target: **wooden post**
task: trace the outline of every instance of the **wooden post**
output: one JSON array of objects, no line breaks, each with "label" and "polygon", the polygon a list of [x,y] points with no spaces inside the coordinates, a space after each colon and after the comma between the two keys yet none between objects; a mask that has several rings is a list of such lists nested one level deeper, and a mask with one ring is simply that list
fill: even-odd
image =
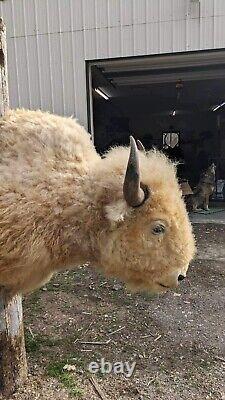
[{"label": "wooden post", "polygon": [[12,299],[8,299],[3,288],[0,292],[0,393],[6,396],[8,396],[15,392],[18,387],[26,380],[27,374],[27,369],[25,349],[22,316],[22,302],[20,296],[16,296]]},{"label": "wooden post", "polygon": [[9,107],[9,103],[8,82],[8,76],[7,61],[7,57],[6,36],[6,30],[5,26],[1,17],[0,18],[0,113],[2,117]]},{"label": "wooden post", "polygon": [[[10,299],[5,289],[0,287],[0,395],[9,396],[24,382],[27,376],[27,369],[23,327],[22,310],[22,303],[21,296],[16,296]],[[9,106],[8,86],[7,65],[6,40],[6,34],[5,25],[0,17],[0,114],[3,116]]]}]

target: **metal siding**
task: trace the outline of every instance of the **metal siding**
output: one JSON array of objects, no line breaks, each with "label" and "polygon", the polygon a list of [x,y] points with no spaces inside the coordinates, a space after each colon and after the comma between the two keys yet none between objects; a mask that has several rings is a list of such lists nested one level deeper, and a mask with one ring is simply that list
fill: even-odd
[{"label": "metal siding", "polygon": [[104,0],[95,0],[95,9],[96,27],[99,28],[107,28],[108,26],[108,2]]},{"label": "metal siding", "polygon": [[72,27],[71,26],[71,13],[70,4],[70,0],[66,0],[62,1],[63,0],[58,0],[59,19],[60,21],[60,31],[63,32],[71,32]]},{"label": "metal siding", "polygon": [[172,10],[172,6],[173,2],[172,1],[164,0],[160,0],[158,1],[159,11],[159,21],[162,22],[167,21],[171,21],[173,17]]},{"label": "metal siding", "polygon": [[177,52],[182,51],[185,49],[186,49],[186,24],[184,24],[182,20],[177,20],[173,21],[173,52]]},{"label": "metal siding", "polygon": [[147,46],[146,53],[149,54],[155,54],[160,53],[160,50],[159,45],[160,41],[159,24],[157,24],[153,22],[147,25],[147,35],[146,33],[147,41]]},{"label": "metal siding", "polygon": [[213,48],[214,46],[214,20],[212,16],[204,18],[201,19],[200,28],[200,47],[203,49]]},{"label": "metal siding", "polygon": [[0,3],[0,10],[7,26],[9,65],[9,84],[10,98],[12,107],[22,106],[26,107],[47,109],[56,113],[69,115],[74,114],[87,127],[86,102],[86,79],[85,60],[90,60],[103,58],[132,56],[218,48],[225,47],[225,0],[200,0],[200,3],[187,0],[35,0],[6,0]]},{"label": "metal siding", "polygon": [[17,1],[13,1],[11,4],[12,16],[14,24],[14,29],[16,33],[16,35],[20,36],[24,36],[25,35],[24,22],[23,8],[23,4],[22,0]]},{"label": "metal siding", "polygon": [[74,48],[75,60],[74,75],[76,91],[76,107],[74,113],[78,120],[82,123],[87,127],[87,111],[86,88],[86,74],[84,58],[84,36],[82,31],[78,31],[73,33],[74,39]]},{"label": "metal siding", "polygon": [[121,25],[126,26],[130,25],[130,27],[133,23],[133,0],[121,0],[120,3],[120,9],[121,21]]},{"label": "metal siding", "polygon": [[[186,15],[188,5],[186,0],[172,0],[172,20],[175,21],[182,21]],[[209,0],[210,1],[212,0]]]},{"label": "metal siding", "polygon": [[[23,0],[24,18],[24,19],[26,23],[26,35],[29,36],[34,35],[36,32],[35,16],[34,9],[34,0]],[[7,25],[7,31],[9,36],[9,31],[8,31],[10,24],[7,23],[7,21],[6,20]],[[44,16],[43,17],[44,19]]]},{"label": "metal siding", "polygon": [[70,5],[70,10],[66,10],[69,12],[71,12],[72,16],[72,21],[73,31],[75,30],[82,31],[83,29],[84,22],[83,13],[83,0],[71,0]]},{"label": "metal siding", "polygon": [[134,25],[137,24],[145,24],[146,22],[146,0],[140,0],[135,2],[134,1],[133,14],[133,21]]},{"label": "metal siding", "polygon": [[51,82],[51,75],[49,57],[49,50],[48,35],[40,35],[39,38],[39,60],[40,82],[40,91],[42,95],[41,102],[42,100],[42,108],[46,110],[47,109],[51,110],[52,112],[52,99],[51,95],[52,91]]},{"label": "metal siding", "polygon": [[[96,34],[96,57],[97,59],[102,58],[107,58],[109,53],[109,48],[108,43],[109,39],[108,28],[101,28],[101,30],[99,29],[97,29]],[[121,35],[121,39],[122,41],[122,37]]]},{"label": "metal siding", "polygon": [[201,16],[204,17],[213,17],[214,13],[214,4],[215,2],[210,1],[212,0],[204,0],[201,4]]},{"label": "metal siding", "polygon": [[124,57],[132,56],[134,53],[134,33],[133,26],[131,25],[126,25],[128,26],[124,26],[122,30],[121,28],[121,52]]},{"label": "metal siding", "polygon": [[[36,42],[36,61],[35,61],[37,64],[37,72],[38,72],[36,76],[34,74],[34,79],[37,79],[38,83],[39,93],[39,104],[41,109],[43,109],[42,94],[42,80],[40,64],[40,36],[38,33],[38,19],[37,4],[37,0],[34,0],[34,5],[33,3],[34,9],[34,21],[35,25],[34,26],[36,34],[35,36]],[[26,84],[25,78],[23,84]],[[16,37],[16,40],[19,40],[19,35],[17,39]],[[34,56],[35,58],[35,53]]]},{"label": "metal siding", "polygon": [[120,0],[111,0],[109,1],[108,2],[108,26],[111,27],[115,27],[120,26],[121,22],[120,4]]},{"label": "metal siding", "polygon": [[[48,4],[49,13],[49,23],[48,30],[49,28],[49,33],[56,33],[60,31],[60,27],[59,14],[58,0],[47,0],[47,5],[45,2],[45,6],[46,12],[47,10],[47,6]],[[35,1],[43,1],[43,0],[32,0]],[[47,11],[46,13],[47,15]]]},{"label": "metal siding", "polygon": [[146,33],[146,25],[144,24],[136,24],[138,25],[134,25],[134,53],[137,55],[145,55],[146,53],[146,40],[147,42]]},{"label": "metal siding", "polygon": [[73,83],[73,79],[71,80],[72,75],[73,77],[73,66],[72,45],[71,34],[70,32],[66,32],[61,35],[62,42],[62,62],[63,68],[64,96],[65,100],[64,109],[64,114],[74,115],[75,110],[74,109],[75,104],[73,91],[74,91]]},{"label": "metal siding", "polygon": [[221,15],[223,16],[215,16],[214,21],[214,48],[218,48],[225,47],[225,15]]},{"label": "metal siding", "polygon": [[[121,50],[122,48],[121,38],[122,38],[121,34],[121,30],[120,26],[113,26],[108,29],[109,40],[108,41],[109,48],[109,52],[108,54],[110,58],[118,57],[119,55],[119,58],[122,54]],[[100,58],[102,58],[102,54],[100,54]]]},{"label": "metal siding", "polygon": [[[19,106],[22,106],[26,108],[29,108],[29,92],[28,77],[27,72],[26,51],[26,43],[24,39],[25,38],[20,37],[16,42],[16,49],[15,47],[16,52],[18,80],[21,84],[19,90],[19,95],[20,99],[19,102]],[[26,84],[22,84],[22,82],[26,82]]]},{"label": "metal siding", "polygon": [[187,50],[198,50],[200,47],[200,22],[198,18],[190,18],[187,28]]},{"label": "metal siding", "polygon": [[[27,50],[28,56],[29,74],[30,84],[29,82],[30,90],[30,108],[34,109],[41,108],[40,97],[39,71],[39,69],[37,61],[37,41],[35,36],[28,36],[27,39]],[[14,107],[15,107],[13,97],[10,90],[10,104]],[[8,65],[10,66],[10,72],[9,77],[10,79],[11,71],[11,66],[14,64],[12,63]],[[51,111],[51,105],[50,103],[49,108]],[[9,55],[9,60],[10,58],[10,53]],[[21,82],[24,82],[24,78],[23,81]]]},{"label": "metal siding", "polygon": [[214,0],[214,15],[216,16],[220,16],[225,14],[225,4],[224,0]]},{"label": "metal siding", "polygon": [[85,50],[85,58],[88,59],[92,59],[97,58],[97,47],[96,34],[96,30],[94,29],[88,29],[84,31]]},{"label": "metal siding", "polygon": [[[11,63],[10,67],[9,80],[9,86],[10,100],[10,104],[12,108],[18,107],[20,103],[19,100],[19,85],[17,69],[16,63],[14,62],[15,63]],[[8,59],[10,60],[11,59],[15,60],[15,39],[11,38],[7,40]]]},{"label": "metal siding", "polygon": [[35,8],[33,3],[33,8],[36,13],[36,30],[35,28],[37,34],[42,35],[48,33],[49,26],[48,23],[47,2],[46,0],[42,0],[41,3],[39,0],[35,0]]},{"label": "metal siding", "polygon": [[160,31],[159,29],[160,35],[160,44],[159,42],[160,53],[169,53],[173,51],[173,45],[172,26],[172,21],[162,21],[160,25]]},{"label": "metal siding", "polygon": [[60,42],[60,33],[50,34],[50,46],[52,50],[51,52],[52,60],[52,84],[53,100],[54,98],[53,105],[53,110],[51,110],[55,113],[63,114],[64,112],[64,95],[62,78],[62,66],[60,54],[61,43]]},{"label": "metal siding", "polygon": [[146,22],[148,23],[152,23],[158,21],[159,21],[159,9],[160,0],[156,2],[155,0],[146,0]]}]

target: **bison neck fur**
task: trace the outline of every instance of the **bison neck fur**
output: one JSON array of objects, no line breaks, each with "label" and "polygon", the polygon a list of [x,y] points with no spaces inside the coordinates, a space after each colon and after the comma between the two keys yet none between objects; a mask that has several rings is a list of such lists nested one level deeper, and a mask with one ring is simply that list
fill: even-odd
[{"label": "bison neck fur", "polygon": [[[156,152],[140,155],[141,173],[144,183],[151,186],[151,197],[141,208],[133,209],[127,205],[123,198],[123,181],[130,149],[121,147],[113,149],[103,158],[98,155],[87,132],[73,118],[65,118],[38,111],[15,110],[8,113],[0,122],[0,145],[1,149],[0,172],[1,179],[0,192],[0,286],[4,286],[13,294],[19,292],[26,293],[46,283],[54,272],[75,267],[83,263],[88,262],[104,270],[106,274],[118,277],[136,287],[144,287],[147,282],[160,280],[169,264],[176,270],[178,263],[186,268],[194,253],[194,240],[177,181],[175,167],[163,156]],[[147,238],[150,223],[155,218],[164,218],[171,227],[171,234],[166,243]],[[152,253],[152,260],[148,252]]]}]

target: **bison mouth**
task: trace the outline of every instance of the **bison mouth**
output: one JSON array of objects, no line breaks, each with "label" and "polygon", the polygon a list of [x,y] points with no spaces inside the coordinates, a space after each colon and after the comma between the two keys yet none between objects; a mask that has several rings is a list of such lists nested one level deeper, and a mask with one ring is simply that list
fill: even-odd
[{"label": "bison mouth", "polygon": [[169,289],[169,287],[163,284],[159,283],[158,284],[162,287],[168,289]]}]

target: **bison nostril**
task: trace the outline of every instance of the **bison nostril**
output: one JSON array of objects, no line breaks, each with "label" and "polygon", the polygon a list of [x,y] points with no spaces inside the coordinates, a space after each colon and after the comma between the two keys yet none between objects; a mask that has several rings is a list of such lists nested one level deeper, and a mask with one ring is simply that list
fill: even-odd
[{"label": "bison nostril", "polygon": [[184,275],[179,275],[178,277],[178,281],[181,281],[186,278],[185,277]]}]

